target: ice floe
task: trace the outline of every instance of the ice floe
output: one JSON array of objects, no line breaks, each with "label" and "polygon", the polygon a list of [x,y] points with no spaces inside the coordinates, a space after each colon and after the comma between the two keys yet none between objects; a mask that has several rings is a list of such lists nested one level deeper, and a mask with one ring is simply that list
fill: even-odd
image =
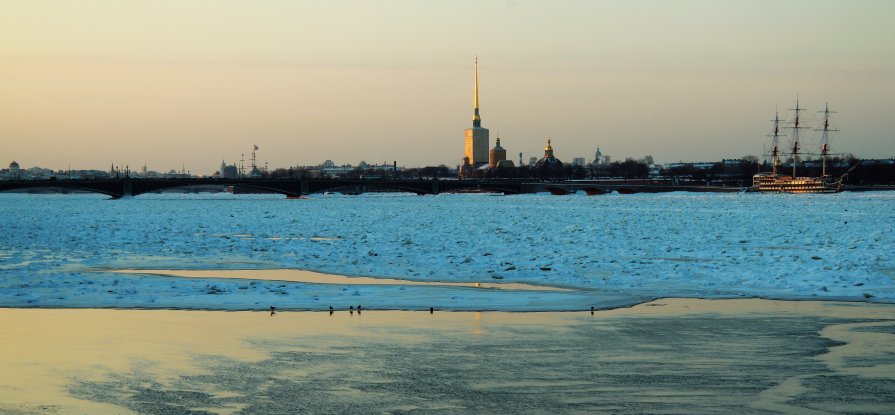
[{"label": "ice floe", "polygon": [[[584,196],[449,194],[430,196],[369,194],[354,196],[331,194],[290,201],[278,195],[180,194],[143,195],[123,200],[109,200],[103,196],[0,194],[0,307],[139,307],[249,309],[275,303],[281,308],[324,309],[330,305],[362,304],[381,308],[559,310],[617,306],[665,296],[708,297],[762,297],[786,299],[834,299],[890,302],[894,301],[895,193],[872,192],[829,195],[791,195],[686,193]],[[466,283],[516,283],[573,288],[571,292],[492,290],[474,287],[344,284],[230,280],[112,273],[115,269],[281,269],[286,268],[349,276]]]}]

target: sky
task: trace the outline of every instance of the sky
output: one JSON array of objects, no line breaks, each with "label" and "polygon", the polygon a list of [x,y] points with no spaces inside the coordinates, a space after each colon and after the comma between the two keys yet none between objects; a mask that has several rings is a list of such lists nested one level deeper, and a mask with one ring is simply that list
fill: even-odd
[{"label": "sky", "polygon": [[[825,99],[834,112],[833,150],[868,158],[895,157],[895,1],[878,1],[562,1],[384,1],[210,0],[104,1],[0,0],[0,162],[60,169],[108,169],[111,164],[161,171],[185,169],[195,174],[212,174],[224,159],[231,164],[258,147],[258,164],[276,167],[319,164],[328,159],[340,164],[397,162],[399,166],[457,165],[463,157],[464,130],[472,124],[474,59],[478,56],[481,124],[491,130],[491,147],[498,134],[511,159],[541,157],[548,136],[560,160],[582,157],[591,162],[597,146],[614,160],[652,155],[657,162],[706,161],[764,154],[775,110],[788,119],[798,95],[808,126],[819,127]],[[802,133],[803,148],[817,146],[818,132]]]}]

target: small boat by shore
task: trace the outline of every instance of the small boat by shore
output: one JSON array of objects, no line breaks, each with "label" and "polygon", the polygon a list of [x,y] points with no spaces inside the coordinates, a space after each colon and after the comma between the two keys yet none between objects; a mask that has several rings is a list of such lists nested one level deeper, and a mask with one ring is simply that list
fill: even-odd
[{"label": "small boat by shore", "polygon": [[817,177],[799,177],[796,173],[800,153],[799,140],[800,130],[806,128],[800,124],[800,112],[804,109],[799,107],[798,98],[796,106],[793,110],[795,115],[791,128],[793,132],[793,144],[791,149],[792,169],[792,175],[786,175],[778,173],[778,169],[781,165],[779,148],[780,126],[781,121],[778,114],[775,115],[772,137],[772,172],[759,172],[753,176],[753,185],[749,190],[758,192],[773,193],[835,193],[843,191],[843,182],[845,175],[837,179],[827,173],[827,158],[829,154],[829,132],[836,131],[830,128],[829,117],[831,113],[827,104],[823,112],[824,118],[821,140],[821,150],[822,168],[821,175]]}]

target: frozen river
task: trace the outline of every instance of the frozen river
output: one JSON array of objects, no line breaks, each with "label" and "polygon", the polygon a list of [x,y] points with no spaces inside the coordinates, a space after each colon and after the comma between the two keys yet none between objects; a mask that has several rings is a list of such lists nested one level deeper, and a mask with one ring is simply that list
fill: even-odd
[{"label": "frozen river", "polygon": [[[895,402],[893,307],[894,298],[895,192],[811,196],[681,193],[593,197],[530,195],[322,195],[300,201],[261,195],[147,195],[116,201],[93,195],[0,195],[0,414],[130,414],[455,413],[535,414],[554,413],[893,413]],[[738,297],[853,301],[771,301]]]},{"label": "frozen river", "polygon": [[0,414],[267,414],[596,414],[686,413],[691,414],[848,413],[891,414],[895,408],[895,341],[893,305],[770,300],[663,300],[628,308],[595,312],[535,313],[371,311],[362,313],[290,312],[276,313],[166,310],[0,309]]},{"label": "frozen river", "polygon": [[[875,192],[823,195],[702,194],[688,193],[587,196],[448,194],[433,196],[369,194],[359,196],[315,195],[309,199],[288,200],[279,195],[159,194],[112,201],[97,195],[0,195],[0,307],[126,307],[226,309],[258,309],[273,305],[283,309],[340,309],[359,304],[378,309],[527,310],[570,310],[619,307],[661,297],[820,299],[881,302],[895,301],[895,193]],[[389,278],[388,284],[366,279],[313,280],[260,277],[258,273],[306,270],[351,277]]]}]

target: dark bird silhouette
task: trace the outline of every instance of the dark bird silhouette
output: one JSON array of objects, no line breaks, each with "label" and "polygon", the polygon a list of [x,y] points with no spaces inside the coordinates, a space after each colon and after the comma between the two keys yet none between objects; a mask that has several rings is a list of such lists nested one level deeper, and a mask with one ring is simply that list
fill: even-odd
[{"label": "dark bird silhouette", "polygon": [[361,304],[360,306],[359,304],[357,307],[358,312],[360,312],[362,308]]},{"label": "dark bird silhouette", "polygon": [[434,312],[434,307],[430,307],[430,314],[433,314]]},{"label": "dark bird silhouette", "polygon": [[334,310],[332,306],[329,306],[329,310],[332,311]]},{"label": "dark bird silhouette", "polygon": [[270,311],[272,311],[272,312],[276,310],[276,307],[274,306],[270,306]]}]

